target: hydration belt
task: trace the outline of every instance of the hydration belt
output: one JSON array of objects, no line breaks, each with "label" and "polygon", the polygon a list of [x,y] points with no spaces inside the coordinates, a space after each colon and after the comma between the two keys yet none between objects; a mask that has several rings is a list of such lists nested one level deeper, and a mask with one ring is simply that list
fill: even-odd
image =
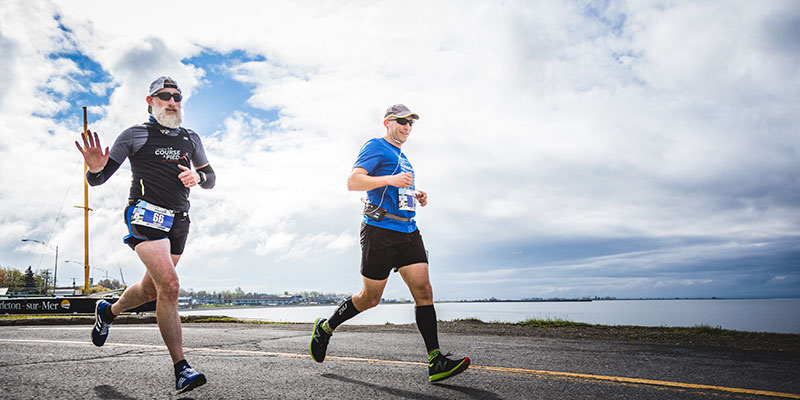
[{"label": "hydration belt", "polygon": [[383,208],[371,205],[366,202],[364,210],[364,215],[376,221],[380,220],[383,217],[403,222],[410,222],[414,219],[412,218],[401,217],[388,212]]}]

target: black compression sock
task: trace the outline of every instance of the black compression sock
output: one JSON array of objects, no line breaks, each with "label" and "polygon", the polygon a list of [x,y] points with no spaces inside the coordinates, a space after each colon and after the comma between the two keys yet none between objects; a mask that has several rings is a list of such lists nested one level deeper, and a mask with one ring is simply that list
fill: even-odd
[{"label": "black compression sock", "polygon": [[360,313],[353,304],[352,297],[349,297],[339,305],[333,315],[329,318],[327,322],[331,330],[335,329],[342,323],[354,317]]},{"label": "black compression sock", "polygon": [[415,311],[416,323],[425,343],[426,348],[429,353],[434,350],[439,349],[437,323],[435,310],[433,305],[423,306],[415,307]]},{"label": "black compression sock", "polygon": [[178,376],[179,372],[183,370],[184,366],[188,366],[188,362],[184,359],[185,360],[180,360],[180,361],[174,364],[174,370],[175,376]]}]

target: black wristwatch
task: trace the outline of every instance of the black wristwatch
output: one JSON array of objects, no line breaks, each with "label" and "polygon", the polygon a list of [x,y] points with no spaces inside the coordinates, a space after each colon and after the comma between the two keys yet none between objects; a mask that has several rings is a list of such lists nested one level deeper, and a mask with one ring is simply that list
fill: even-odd
[{"label": "black wristwatch", "polygon": [[204,172],[200,171],[195,171],[199,174],[200,178],[200,182],[199,180],[198,184],[201,184],[205,182],[206,180],[206,176]]}]

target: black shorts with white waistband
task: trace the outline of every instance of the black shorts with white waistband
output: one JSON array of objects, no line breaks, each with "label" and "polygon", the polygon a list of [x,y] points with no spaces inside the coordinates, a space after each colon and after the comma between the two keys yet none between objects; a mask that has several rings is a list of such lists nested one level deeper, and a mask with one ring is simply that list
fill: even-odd
[{"label": "black shorts with white waistband", "polygon": [[138,226],[133,227],[130,222],[130,216],[128,212],[132,205],[128,205],[124,210],[123,217],[130,233],[122,239],[133,249],[139,244],[145,241],[168,238],[170,242],[170,254],[179,255],[183,253],[188,236],[190,223],[188,212],[176,212],[172,226],[168,232],[144,226]]},{"label": "black shorts with white waistband", "polygon": [[396,271],[401,267],[419,263],[428,263],[427,253],[419,229],[410,233],[399,232],[361,223],[360,238],[362,251],[361,266],[361,275],[374,280],[386,280],[393,269]]}]

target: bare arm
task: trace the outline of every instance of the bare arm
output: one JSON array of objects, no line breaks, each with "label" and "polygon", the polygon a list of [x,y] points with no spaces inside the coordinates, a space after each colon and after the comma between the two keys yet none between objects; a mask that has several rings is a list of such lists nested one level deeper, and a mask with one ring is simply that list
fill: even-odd
[{"label": "bare arm", "polygon": [[348,178],[347,183],[348,190],[353,191],[367,191],[384,186],[408,187],[412,184],[413,180],[412,174],[408,172],[394,175],[378,176],[377,177],[368,175],[368,171],[360,167],[355,167]]}]

